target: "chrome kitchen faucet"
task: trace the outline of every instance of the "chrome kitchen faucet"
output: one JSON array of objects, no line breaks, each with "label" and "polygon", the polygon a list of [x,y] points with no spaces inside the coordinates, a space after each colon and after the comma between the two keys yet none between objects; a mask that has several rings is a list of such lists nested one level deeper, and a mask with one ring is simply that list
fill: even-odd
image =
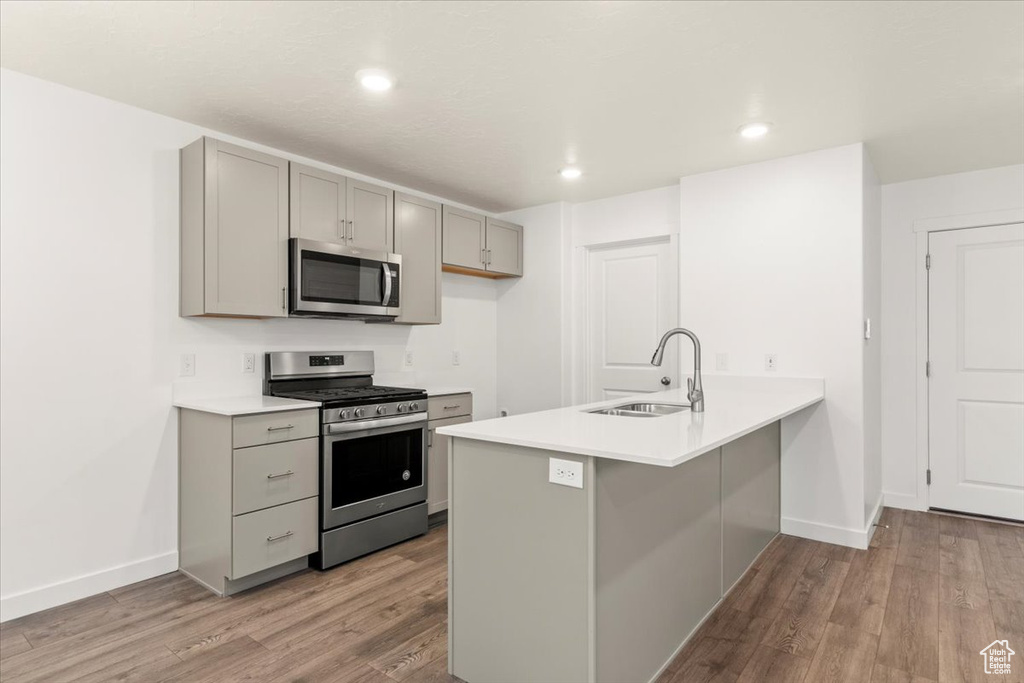
[{"label": "chrome kitchen faucet", "polygon": [[699,338],[692,332],[683,328],[674,328],[663,335],[650,363],[655,366],[661,366],[667,342],[673,335],[682,334],[688,337],[692,341],[694,348],[694,377],[687,380],[688,388],[687,397],[691,404],[691,412],[704,412],[704,399],[702,387],[701,368],[701,352]]}]

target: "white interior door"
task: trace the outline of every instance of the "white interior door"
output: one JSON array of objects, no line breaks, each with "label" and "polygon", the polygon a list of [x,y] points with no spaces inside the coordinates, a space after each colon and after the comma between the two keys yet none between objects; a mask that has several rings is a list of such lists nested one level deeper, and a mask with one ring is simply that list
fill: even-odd
[{"label": "white interior door", "polygon": [[[650,360],[663,333],[676,325],[678,292],[677,259],[673,243],[667,238],[663,241],[589,249],[587,257],[587,394],[589,402],[676,387],[678,380],[678,337],[673,338],[661,367],[651,366]],[[671,385],[661,383],[666,376]]]},{"label": "white interior door", "polygon": [[929,236],[930,267],[929,274],[929,466],[933,475],[928,500],[931,507],[1024,520],[1024,224],[937,232]]}]

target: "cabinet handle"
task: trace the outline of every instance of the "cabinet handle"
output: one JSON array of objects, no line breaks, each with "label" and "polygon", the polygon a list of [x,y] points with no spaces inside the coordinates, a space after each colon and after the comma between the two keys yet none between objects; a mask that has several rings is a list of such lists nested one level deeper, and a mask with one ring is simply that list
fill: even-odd
[{"label": "cabinet handle", "polygon": [[492,262],[492,250],[487,249],[487,262],[489,266]]},{"label": "cabinet handle", "polygon": [[268,474],[266,479],[271,480],[291,476],[295,473],[291,470],[282,473],[274,474]]},{"label": "cabinet handle", "polygon": [[282,287],[281,304],[282,311],[286,309],[286,288]]},{"label": "cabinet handle", "polygon": [[353,221],[348,219],[347,223],[348,225],[347,238],[349,241],[353,240],[353,236],[354,232],[353,227]]},{"label": "cabinet handle", "polygon": [[347,240],[346,219],[339,219],[339,238],[343,240]]},{"label": "cabinet handle", "polygon": [[487,251],[488,250],[485,249],[481,250],[481,260],[482,264],[486,265],[487,261]]},{"label": "cabinet handle", "polygon": [[434,429],[428,429],[427,432],[427,444],[428,448],[432,447]]},{"label": "cabinet handle", "polygon": [[283,539],[289,537],[293,535],[293,531],[288,531],[283,534],[276,536],[267,536],[267,542],[271,542]]},{"label": "cabinet handle", "polygon": [[276,427],[268,427],[267,430],[268,432],[272,432],[293,429],[295,425],[288,424],[288,425]]},{"label": "cabinet handle", "polygon": [[443,406],[443,409],[446,410],[456,409],[462,406],[457,404],[455,405],[447,405]]}]

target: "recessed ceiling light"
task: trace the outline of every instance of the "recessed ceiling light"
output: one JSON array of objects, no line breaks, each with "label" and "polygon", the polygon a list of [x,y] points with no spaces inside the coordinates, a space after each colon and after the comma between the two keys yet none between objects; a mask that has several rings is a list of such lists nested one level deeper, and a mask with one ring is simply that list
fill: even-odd
[{"label": "recessed ceiling light", "polygon": [[356,75],[362,86],[368,90],[376,92],[381,92],[386,91],[392,88],[394,84],[394,79],[386,72],[380,69],[364,69],[359,71]]},{"label": "recessed ceiling light", "polygon": [[565,179],[571,180],[578,179],[582,175],[582,171],[579,168],[570,166],[561,169],[559,173]]},{"label": "recessed ceiling light", "polygon": [[739,129],[739,134],[743,137],[749,139],[755,139],[765,136],[769,131],[771,127],[771,124],[766,122],[755,122],[743,125]]}]

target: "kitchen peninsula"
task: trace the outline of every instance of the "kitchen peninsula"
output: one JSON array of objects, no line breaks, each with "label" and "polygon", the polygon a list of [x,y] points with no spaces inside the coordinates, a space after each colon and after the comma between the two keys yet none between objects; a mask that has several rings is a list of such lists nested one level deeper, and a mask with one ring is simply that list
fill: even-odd
[{"label": "kitchen peninsula", "polygon": [[691,412],[683,389],[442,428],[437,433],[449,436],[449,671],[469,683],[508,681],[589,682],[653,680],[780,529],[781,421],[824,400],[824,382],[819,379],[705,377],[706,412]]}]

